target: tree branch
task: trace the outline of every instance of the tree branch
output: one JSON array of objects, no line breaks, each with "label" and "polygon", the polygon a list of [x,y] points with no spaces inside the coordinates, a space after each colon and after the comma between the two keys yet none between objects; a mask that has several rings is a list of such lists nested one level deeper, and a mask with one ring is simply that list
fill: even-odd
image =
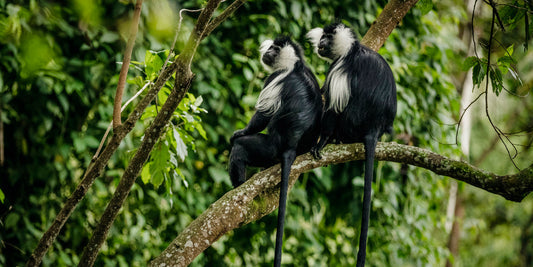
[{"label": "tree branch", "polygon": [[[259,219],[275,210],[278,205],[280,174],[280,165],[278,164],[255,175],[242,185],[227,193],[214,203],[185,229],[161,254],[150,263],[151,266],[163,266],[167,264],[186,266],[198,255],[223,235],[236,228]],[[379,143],[376,148],[376,160],[409,164],[427,169],[437,174],[448,176],[502,196],[509,200],[520,201],[533,190],[533,165],[519,173],[501,176],[481,170],[465,162],[451,159],[422,148],[398,144],[393,142]],[[292,167],[289,184],[289,189],[293,186],[300,174],[319,167],[351,161],[364,159],[364,147],[362,143],[326,146],[322,154],[322,159],[315,161],[309,153],[297,157]]]},{"label": "tree branch", "polygon": [[363,44],[376,51],[380,49],[380,48],[394,29],[399,23],[407,13],[419,0],[409,0],[405,1],[399,0],[391,0],[384,8],[380,15],[372,25],[361,41]]},{"label": "tree branch", "polygon": [[119,76],[116,93],[114,101],[113,120],[113,129],[121,125],[121,109],[123,92],[124,90],[132,52],[138,30],[138,26],[140,17],[143,0],[137,0],[134,13],[133,18],[125,51],[124,56],[123,62]]},{"label": "tree branch", "polygon": [[246,0],[236,0],[231,4],[219,15],[210,22],[207,26],[202,36],[202,39],[209,35],[210,33],[224,21],[234,13],[239,7],[243,5]]}]

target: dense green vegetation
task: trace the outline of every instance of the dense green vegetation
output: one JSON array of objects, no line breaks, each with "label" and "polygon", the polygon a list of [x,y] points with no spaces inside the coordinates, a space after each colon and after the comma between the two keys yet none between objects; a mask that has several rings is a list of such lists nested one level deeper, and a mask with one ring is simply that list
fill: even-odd
[{"label": "dense green vegetation", "polygon": [[[113,100],[124,50],[128,22],[133,10],[130,1],[0,1],[0,118],[3,124],[5,158],[0,169],[0,188],[5,196],[0,207],[0,265],[9,266],[23,265],[67,198],[79,182],[112,118]],[[114,225],[98,258],[97,266],[142,266],[161,252],[175,236],[212,203],[231,188],[227,167],[231,134],[245,125],[254,112],[254,105],[266,74],[258,59],[258,43],[286,32],[302,45],[309,65],[322,83],[329,65],[314,54],[305,37],[306,31],[340,18],[363,36],[388,1],[262,1],[247,3],[203,41],[194,59],[192,69],[196,76],[190,92],[177,109],[164,137],[158,142]],[[434,2],[427,0],[418,3],[401,22],[379,51],[391,65],[398,85],[398,115],[394,125],[396,135],[388,140],[413,144],[453,158],[463,157],[459,145],[455,144],[457,122],[460,117],[461,85],[468,67],[474,67],[474,82],[482,81],[488,59],[467,59],[467,42],[459,36],[468,24],[470,15],[462,1],[452,0]],[[375,180],[367,259],[368,266],[443,266],[450,255],[447,246],[449,231],[445,227],[450,179],[410,166],[379,161]],[[290,193],[285,227],[284,262],[296,266],[350,266],[355,263],[363,182],[361,163],[352,162],[318,169],[302,175]],[[460,266],[524,266],[533,257],[532,238],[533,203],[530,196],[521,203],[512,203],[479,189],[460,184],[459,193],[466,213],[462,221],[460,253],[454,260]],[[531,164],[532,97],[526,94],[531,90],[533,54],[525,48],[533,28],[530,17],[533,8],[522,1],[515,1],[522,9],[500,9],[507,31],[494,34],[501,43],[492,49],[494,67],[489,75],[505,86],[507,91],[494,84],[499,97],[491,97],[493,120],[505,132],[526,132],[512,137],[520,152],[515,161],[521,169]],[[78,263],[80,255],[129,161],[142,139],[146,128],[160,109],[173,85],[170,80],[126,139],[67,223],[43,262],[44,266],[70,266]],[[124,98],[129,99],[147,82],[154,81],[168,53],[182,8],[199,9],[204,1],[153,1],[145,1]],[[274,213],[258,221],[244,226],[223,237],[194,261],[193,266],[267,266],[273,261],[276,217]],[[485,115],[483,104],[472,107],[475,113],[470,156],[465,159],[485,169],[503,174],[517,172],[498,138],[493,149],[489,149],[496,134]],[[486,41],[490,28],[490,6],[478,2],[481,11],[476,21],[481,40],[480,58],[487,53]],[[196,13],[185,12],[176,48],[179,53],[195,22]],[[484,88],[484,84],[474,89],[476,97]],[[132,104],[123,114],[133,111]]]}]

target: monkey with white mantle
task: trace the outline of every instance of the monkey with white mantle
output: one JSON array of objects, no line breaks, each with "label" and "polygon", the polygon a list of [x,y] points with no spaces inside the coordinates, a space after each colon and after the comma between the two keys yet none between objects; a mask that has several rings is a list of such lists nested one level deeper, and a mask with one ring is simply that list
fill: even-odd
[{"label": "monkey with white mantle", "polygon": [[373,178],[375,149],[377,142],[384,133],[392,134],[392,126],[396,113],[397,105],[396,86],[393,74],[389,65],[378,53],[359,43],[351,29],[342,23],[334,23],[323,28],[312,29],[307,35],[319,56],[331,62],[322,90],[325,100],[324,114],[322,120],[321,134],[318,144],[311,151],[315,158],[320,158],[320,152],[327,143],[348,143],[363,142],[365,149],[365,166],[363,204],[359,245],[356,267],[361,267],[365,265],[367,236],[369,224],[371,197],[371,185]]},{"label": "monkey with white mantle", "polygon": [[[266,40],[260,45],[261,61],[264,67],[274,72],[266,80],[256,105],[256,112],[246,127],[235,132],[230,140],[232,147],[230,155],[229,172],[232,183],[235,188],[246,181],[246,166],[263,167],[268,167],[281,162],[281,180],[274,266],[280,266],[281,262],[282,243],[289,175],[291,168],[296,156],[308,152],[317,142],[320,131],[320,121],[322,114],[322,104],[320,88],[315,77],[305,64],[300,46],[291,41],[289,37],[284,36],[271,40]],[[266,134],[259,133],[266,128],[269,130]]]}]

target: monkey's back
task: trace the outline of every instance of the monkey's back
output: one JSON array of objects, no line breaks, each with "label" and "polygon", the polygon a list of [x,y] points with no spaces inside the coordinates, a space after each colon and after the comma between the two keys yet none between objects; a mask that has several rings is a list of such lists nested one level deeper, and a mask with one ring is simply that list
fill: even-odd
[{"label": "monkey's back", "polygon": [[384,133],[392,133],[392,126],[396,113],[396,86],[393,74],[389,66],[382,56],[376,52],[362,45],[354,45],[351,52],[344,58],[344,62],[343,70],[352,78],[348,81],[350,89],[350,99],[345,109],[341,112],[334,137],[339,142],[348,143],[359,142],[363,141],[364,136],[371,134],[376,134],[379,139]]},{"label": "monkey's back", "polygon": [[278,142],[281,144],[282,148],[291,147],[296,147],[298,155],[307,152],[315,145],[320,133],[320,123],[322,107],[322,103],[319,85],[311,71],[303,63],[298,63],[290,74],[285,78],[281,92],[281,104],[280,108],[274,115],[268,127],[269,134],[274,138],[279,138]]}]

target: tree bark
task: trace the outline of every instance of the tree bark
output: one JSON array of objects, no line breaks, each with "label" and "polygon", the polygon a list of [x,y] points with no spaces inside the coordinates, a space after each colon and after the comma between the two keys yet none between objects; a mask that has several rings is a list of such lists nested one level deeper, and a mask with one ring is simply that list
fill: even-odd
[{"label": "tree bark", "polygon": [[400,22],[407,13],[419,0],[409,0],[405,1],[399,0],[391,0],[384,8],[379,16],[362,39],[361,42],[368,47],[376,51],[378,51],[383,44],[394,29]]},{"label": "tree bark", "polygon": [[[203,251],[219,238],[228,232],[241,226],[259,219],[275,210],[278,205],[280,174],[280,168],[278,164],[255,175],[242,185],[235,189],[228,192],[213,204],[174,239],[162,253],[149,264],[153,266],[186,266]],[[520,201],[533,190],[533,165],[515,174],[501,176],[481,170],[465,162],[451,159],[422,148],[397,144],[393,142],[377,143],[375,160],[409,164],[427,169],[437,174],[447,176],[467,183],[495,194],[500,195],[511,201]],[[312,169],[328,165],[364,159],[364,148],[362,143],[355,144],[329,145],[324,148],[321,160],[316,160],[308,153],[297,157],[292,167],[289,183],[289,190],[293,186],[299,175]]]}]

